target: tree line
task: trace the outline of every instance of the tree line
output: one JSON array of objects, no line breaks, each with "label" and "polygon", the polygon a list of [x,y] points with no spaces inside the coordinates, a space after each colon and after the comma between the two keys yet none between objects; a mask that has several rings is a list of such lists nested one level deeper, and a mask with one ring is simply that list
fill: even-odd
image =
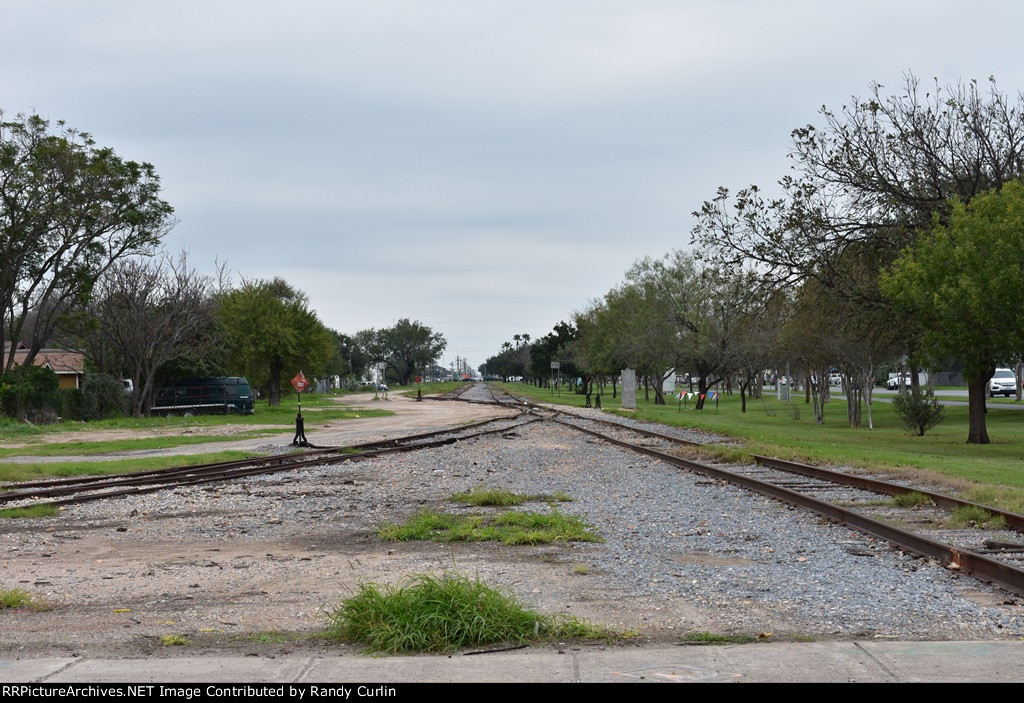
[{"label": "tree line", "polygon": [[[968,443],[989,443],[985,422],[985,392],[997,366],[1019,365],[1024,346],[1024,165],[1024,95],[1007,96],[994,81],[924,85],[910,74],[894,92],[874,83],[865,98],[855,97],[835,111],[823,106],[819,121],[791,131],[790,170],[769,192],[755,184],[734,192],[723,186],[695,211],[689,251],[674,251],[659,259],[642,259],[627,271],[623,283],[577,310],[565,324],[574,334],[560,338],[559,352],[582,380],[612,377],[624,368],[634,368],[646,379],[661,403],[661,383],[670,371],[689,374],[702,394],[719,382],[739,389],[745,407],[746,392],[758,393],[761,373],[789,365],[808,380],[818,423],[823,421],[831,370],[842,373],[850,426],[872,425],[870,399],[876,373],[897,363],[909,371],[908,395],[921,413],[936,408],[923,397],[918,370],[961,367],[969,389]],[[488,360],[487,368],[545,379],[549,375],[531,350],[514,349]]]},{"label": "tree line", "polygon": [[324,326],[304,294],[283,279],[245,279],[233,286],[223,264],[214,276],[203,275],[190,265],[185,254],[173,256],[159,249],[162,239],[176,224],[171,205],[160,197],[160,180],[152,165],[122,159],[112,149],[98,146],[91,135],[31,114],[9,118],[0,110],[0,410],[26,418],[31,411],[56,404],[56,376],[32,364],[48,344],[85,351],[87,359],[85,418],[116,412],[125,395],[121,379],[132,380],[128,413],[147,416],[155,388],[185,376],[246,376],[274,405],[280,402],[282,385],[298,371],[320,378],[336,376],[353,384],[368,377],[370,365],[383,361],[394,378],[404,383],[444,351],[444,336],[419,323],[404,318],[391,327],[344,334]]}]

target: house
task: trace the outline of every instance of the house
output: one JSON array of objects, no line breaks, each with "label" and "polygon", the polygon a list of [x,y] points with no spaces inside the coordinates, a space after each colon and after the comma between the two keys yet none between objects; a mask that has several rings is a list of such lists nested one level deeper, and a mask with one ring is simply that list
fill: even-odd
[{"label": "house", "polygon": [[[75,389],[80,387],[85,368],[85,355],[82,351],[49,348],[51,349],[41,349],[34,359],[33,365],[51,369],[57,376],[61,389]],[[18,342],[14,350],[14,365],[20,365],[28,355],[28,348],[24,343]],[[10,354],[11,344],[7,343],[5,351],[5,358]]]}]

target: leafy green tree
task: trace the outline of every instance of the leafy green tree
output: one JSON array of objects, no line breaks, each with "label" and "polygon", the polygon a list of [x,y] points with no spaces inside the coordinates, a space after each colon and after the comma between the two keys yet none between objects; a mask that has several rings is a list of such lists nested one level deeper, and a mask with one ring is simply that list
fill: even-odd
[{"label": "leafy green tree", "polygon": [[290,377],[301,370],[311,376],[322,374],[335,351],[335,338],[309,307],[306,296],[279,277],[269,280],[245,281],[241,287],[230,291],[223,298],[220,309],[220,318],[230,335],[231,365],[258,386],[267,388],[269,405],[280,404],[282,377]]},{"label": "leafy green tree", "polygon": [[[888,320],[888,326],[901,332],[901,350],[914,361],[923,332],[916,319],[893,307],[879,288],[877,273],[929,230],[935,216],[942,225],[948,224],[954,197],[965,201],[1024,175],[1024,95],[1005,95],[991,78],[985,87],[974,81],[922,87],[918,79],[909,74],[895,92],[875,83],[865,97],[854,97],[838,109],[822,108],[820,122],[793,129],[791,154],[793,173],[781,179],[776,196],[751,185],[732,195],[724,187],[697,212],[692,238],[702,246],[701,256],[723,267],[739,263],[756,265],[763,284],[785,291],[812,279],[834,296],[844,297],[855,304],[845,310],[863,318],[860,309]],[[918,373],[911,373],[912,386],[917,393]],[[853,276],[850,267],[862,266]]]},{"label": "leafy green tree", "polygon": [[171,205],[159,198],[160,182],[151,164],[122,160],[112,149],[99,147],[89,134],[69,128],[60,120],[52,132],[49,122],[36,115],[19,115],[8,121],[0,110],[0,371],[13,368],[13,346],[8,354],[6,342],[24,340],[30,349],[22,364],[30,366],[39,350],[46,344],[60,319],[89,297],[95,281],[117,261],[137,254],[149,254],[174,224]]},{"label": "leafy green tree", "polygon": [[342,378],[353,384],[360,379],[365,372],[368,360],[364,351],[355,337],[330,329],[335,341],[335,353],[328,366],[327,372]]},{"label": "leafy green tree", "polygon": [[[552,331],[538,339],[529,348],[529,361],[525,370],[538,379],[547,379],[557,375],[564,379],[573,379],[579,376],[583,378],[585,388],[588,384],[590,377],[577,366],[573,346],[579,338],[579,331],[571,322],[561,321],[553,327]],[[551,362],[559,362],[559,369],[557,373],[552,371]]]},{"label": "leafy green tree", "polygon": [[418,321],[411,321],[407,318],[402,318],[392,327],[374,331],[370,330],[362,334],[369,340],[367,351],[374,361],[384,361],[402,386],[410,383],[417,370],[426,370],[443,352],[447,344],[443,335]]},{"label": "leafy green tree", "polygon": [[953,200],[948,226],[936,222],[931,235],[922,238],[902,255],[882,279],[883,291],[898,305],[918,319],[923,329],[923,350],[931,358],[954,357],[963,360],[969,393],[969,431],[967,443],[989,444],[985,420],[985,392],[997,366],[1019,355],[1024,349],[1024,222],[1024,183],[1013,181],[1004,184],[1001,191],[991,191],[975,197],[968,202]]},{"label": "leafy green tree", "polygon": [[642,330],[632,332],[639,347],[638,353],[649,357],[652,361],[645,371],[655,381],[656,403],[663,403],[661,384],[675,369],[686,370],[697,377],[700,397],[696,406],[701,409],[711,387],[725,380],[736,369],[735,340],[740,328],[739,309],[746,291],[737,281],[696,266],[688,253],[677,250],[659,259],[646,258],[637,262],[627,273],[626,286],[634,288],[640,297],[641,306],[626,323],[639,326]]}]

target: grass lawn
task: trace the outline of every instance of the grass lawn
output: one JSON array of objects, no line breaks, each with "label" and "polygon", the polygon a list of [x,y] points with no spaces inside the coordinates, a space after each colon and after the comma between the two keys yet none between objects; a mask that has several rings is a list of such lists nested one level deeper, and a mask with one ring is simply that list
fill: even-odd
[{"label": "grass lawn", "polygon": [[7,482],[16,482],[68,476],[124,474],[133,472],[244,459],[258,454],[240,451],[223,451],[213,453],[156,457],[134,457],[129,459],[86,462],[82,461],[35,463],[0,463],[0,485]]},{"label": "grass lawn", "polygon": [[[609,386],[602,396],[603,410],[671,425],[700,428],[740,440],[748,452],[817,463],[923,472],[962,492],[965,498],[1024,513],[1024,412],[992,406],[986,420],[991,445],[967,445],[968,413],[967,406],[946,406],[946,419],[924,437],[907,436],[888,402],[872,403],[873,430],[867,430],[866,408],[862,428],[850,429],[844,400],[838,397],[826,406],[824,425],[815,424],[813,406],[805,403],[802,395],[791,404],[777,402],[774,395],[765,394],[764,400],[748,400],[746,413],[741,413],[739,395],[721,395],[717,410],[710,402],[703,411],[695,411],[691,400],[688,409],[680,412],[676,402],[660,407],[644,401],[642,389],[638,390],[637,411],[620,411],[620,397],[612,399]],[[510,392],[537,400],[583,407],[586,398],[565,391],[552,397],[551,391],[522,384],[505,384]],[[799,410],[799,419],[792,418],[791,407]]]},{"label": "grass lawn", "polygon": [[[157,449],[207,442],[230,441],[276,434],[294,428],[297,406],[295,393],[283,395],[281,405],[274,407],[259,402],[253,415],[202,415],[191,417],[118,418],[88,422],[66,421],[40,427],[0,418],[0,439],[30,445],[18,448],[0,448],[0,458],[7,456],[24,456],[91,455],[134,450]],[[308,395],[303,398],[302,411],[306,429],[314,429],[332,421],[392,415],[390,411],[376,408],[364,409],[345,406],[327,395]],[[118,440],[51,442],[54,433],[80,432],[85,433],[106,430],[147,430],[165,429],[168,433],[153,437]],[[190,428],[214,428],[225,425],[238,426],[252,426],[251,430],[233,433],[189,434]]]}]

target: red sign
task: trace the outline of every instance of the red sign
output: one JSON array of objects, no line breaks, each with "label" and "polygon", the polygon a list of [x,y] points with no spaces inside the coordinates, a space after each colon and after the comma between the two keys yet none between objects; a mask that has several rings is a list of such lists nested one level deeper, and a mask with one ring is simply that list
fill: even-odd
[{"label": "red sign", "polygon": [[421,383],[422,381],[421,377],[419,376],[418,375],[415,379],[416,384],[417,383]]},{"label": "red sign", "polygon": [[291,379],[291,384],[299,394],[300,393],[310,386],[310,382],[305,377],[301,370],[295,377]]}]

